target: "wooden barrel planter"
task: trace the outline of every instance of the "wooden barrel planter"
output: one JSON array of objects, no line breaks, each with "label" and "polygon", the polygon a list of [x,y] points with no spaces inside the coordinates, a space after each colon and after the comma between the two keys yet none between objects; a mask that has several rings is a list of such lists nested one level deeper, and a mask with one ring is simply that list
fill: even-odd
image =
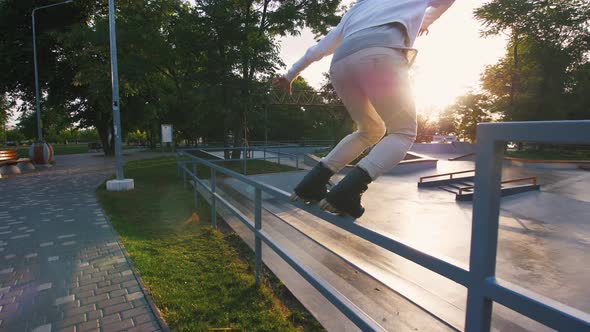
[{"label": "wooden barrel planter", "polygon": [[51,145],[47,143],[35,143],[30,146],[29,151],[29,156],[33,163],[39,165],[45,165],[49,164],[53,161],[54,153],[53,149]]}]

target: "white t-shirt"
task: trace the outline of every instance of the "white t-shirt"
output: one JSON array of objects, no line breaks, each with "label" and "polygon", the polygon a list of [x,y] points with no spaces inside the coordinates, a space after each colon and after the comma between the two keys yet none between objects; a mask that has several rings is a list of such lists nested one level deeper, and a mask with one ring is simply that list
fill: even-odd
[{"label": "white t-shirt", "polygon": [[406,29],[408,40],[408,47],[412,47],[421,28],[426,29],[437,19],[453,4],[455,0],[364,0],[355,4],[344,16],[338,25],[316,44],[308,49],[303,57],[294,64],[285,76],[290,82],[294,79],[306,68],[312,63],[334,52],[343,39],[356,32],[365,29],[390,23],[401,23]]},{"label": "white t-shirt", "polygon": [[344,38],[334,52],[332,59],[332,64],[347,56],[367,48],[376,47],[383,47],[396,49],[404,53],[409,65],[412,64],[416,54],[416,50],[408,47],[409,39],[405,31],[405,28],[398,23],[391,23],[383,25],[364,29],[354,33]]}]

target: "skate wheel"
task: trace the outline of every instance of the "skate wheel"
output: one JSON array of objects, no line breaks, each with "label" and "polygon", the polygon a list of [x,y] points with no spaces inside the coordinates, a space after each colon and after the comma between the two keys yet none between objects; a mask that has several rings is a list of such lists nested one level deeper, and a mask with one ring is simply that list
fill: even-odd
[{"label": "skate wheel", "polygon": [[323,199],[320,203],[320,209],[331,213],[340,216],[344,215],[346,214],[342,212],[334,207],[325,199]]},{"label": "skate wheel", "polygon": [[296,193],[292,193],[289,199],[292,202],[296,202],[303,201]]},{"label": "skate wheel", "polygon": [[302,202],[306,204],[315,204],[319,201],[313,200],[307,200],[299,196],[295,193],[292,193],[289,199],[292,202]]}]

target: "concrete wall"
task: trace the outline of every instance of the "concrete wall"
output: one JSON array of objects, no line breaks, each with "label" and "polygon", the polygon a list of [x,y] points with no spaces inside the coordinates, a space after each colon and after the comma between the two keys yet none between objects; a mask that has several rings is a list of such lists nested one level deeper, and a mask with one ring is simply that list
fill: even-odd
[{"label": "concrete wall", "polygon": [[559,161],[547,161],[525,160],[520,159],[504,158],[505,162],[511,165],[525,167],[529,168],[552,169],[568,169],[572,170],[579,169],[579,166],[589,166],[589,162],[581,162],[577,163],[574,161],[569,162]]},{"label": "concrete wall", "polygon": [[[428,158],[427,156],[415,155],[409,152],[405,159],[405,160],[389,171],[384,174],[397,174],[413,172],[420,171],[427,169],[437,168],[437,159]],[[311,167],[313,167],[322,159],[312,154],[308,154],[304,155],[304,164]],[[341,171],[345,173],[354,166],[350,165]]]},{"label": "concrete wall", "polygon": [[[307,146],[303,147],[294,145],[290,146],[286,145],[285,147],[277,148],[270,148],[265,150],[268,152],[279,152],[293,154],[306,154],[313,153],[317,151],[329,148],[328,146]],[[254,147],[252,148],[257,148],[258,150],[258,147]]]},{"label": "concrete wall", "polygon": [[425,143],[416,143],[412,146],[411,151],[419,153],[428,154],[464,154],[471,153],[475,151],[475,145],[470,143],[462,142],[454,142],[450,143],[441,144]]}]

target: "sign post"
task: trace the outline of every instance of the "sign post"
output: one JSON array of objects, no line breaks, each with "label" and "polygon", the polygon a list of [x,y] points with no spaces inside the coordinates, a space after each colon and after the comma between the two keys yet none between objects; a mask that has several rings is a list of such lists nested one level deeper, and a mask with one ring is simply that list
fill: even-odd
[{"label": "sign post", "polygon": [[162,124],[161,127],[162,146],[162,150],[164,149],[164,145],[165,143],[168,148],[173,142],[173,126],[170,124]]}]

